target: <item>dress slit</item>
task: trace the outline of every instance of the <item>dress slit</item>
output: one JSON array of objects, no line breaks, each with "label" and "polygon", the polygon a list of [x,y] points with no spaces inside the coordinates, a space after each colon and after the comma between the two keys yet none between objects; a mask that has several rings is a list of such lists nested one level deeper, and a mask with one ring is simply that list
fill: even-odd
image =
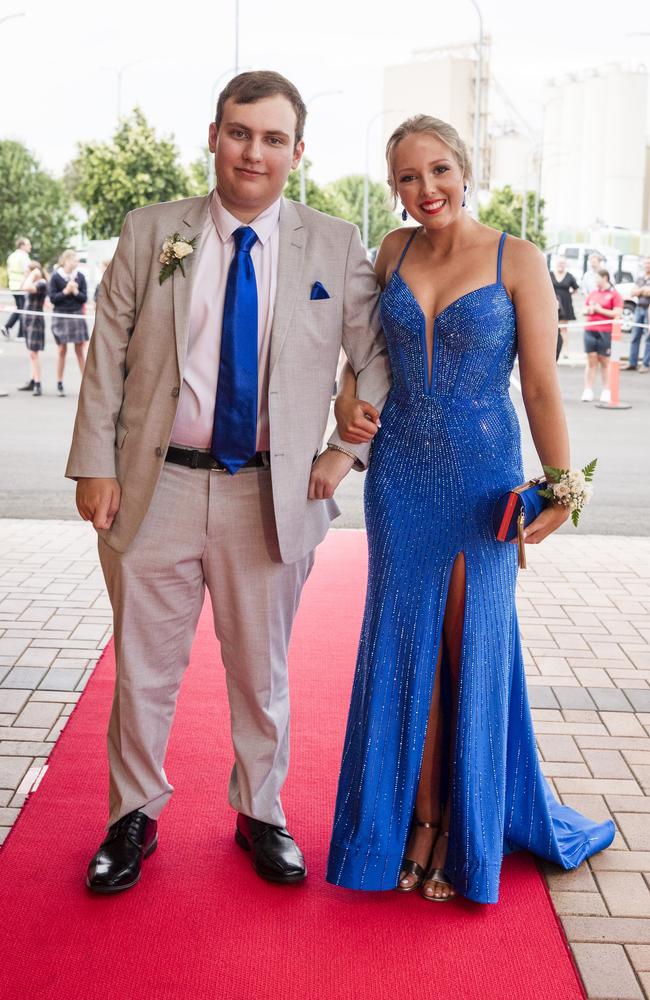
[{"label": "dress slit", "polygon": [[[416,804],[422,773],[432,715],[432,707],[439,673],[440,677],[440,691],[438,697],[438,725],[442,727],[442,733],[435,738],[440,741],[439,760],[440,818],[441,822],[450,796],[453,783],[453,767],[459,710],[458,705],[464,646],[467,594],[467,571],[464,551],[459,551],[453,559],[447,574],[445,585],[441,591],[438,616],[439,629],[431,661],[434,665],[432,675],[428,717],[424,729],[419,757],[420,762],[412,792],[413,804],[410,821],[406,830],[408,838],[417,809]],[[462,616],[460,624],[460,638],[458,644],[458,661],[454,671],[451,666],[452,657],[446,633],[447,612],[449,605],[449,594],[456,569],[462,559]],[[421,820],[430,821],[430,816],[419,816]],[[453,822],[453,809],[451,809],[450,830]]]}]

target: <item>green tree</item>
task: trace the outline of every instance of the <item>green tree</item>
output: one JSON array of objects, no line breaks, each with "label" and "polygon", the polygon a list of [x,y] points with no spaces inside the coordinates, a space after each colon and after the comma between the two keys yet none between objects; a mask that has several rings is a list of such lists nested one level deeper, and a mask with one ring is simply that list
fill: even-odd
[{"label": "green tree", "polygon": [[188,178],[188,187],[190,196],[203,196],[209,193],[211,176],[210,173],[210,167],[212,156],[207,148],[195,160],[191,162],[187,170]]},{"label": "green tree", "polygon": [[129,116],[121,120],[111,141],[106,143],[79,143],[79,153],[66,170],[67,183],[73,196],[84,208],[88,214],[87,232],[90,239],[105,239],[119,234],[124,215],[134,208],[161,201],[169,201],[188,196],[190,189],[189,177],[180,162],[178,150],[171,136],[158,138],[140,109],[136,107]]},{"label": "green tree", "polygon": [[21,143],[3,139],[0,143],[0,191],[4,192],[0,200],[0,259],[4,260],[15,247],[15,240],[20,234],[29,237],[33,247],[33,256],[44,264],[51,264],[69,244],[73,233],[73,223],[68,195],[62,182],[52,176],[42,168],[36,156]]},{"label": "green tree", "polygon": [[[327,214],[337,217],[344,217],[343,212],[344,207],[334,193],[319,186],[310,176],[311,161],[306,158],[304,162],[305,176],[305,188],[306,204],[310,207]],[[296,201],[300,201],[300,170],[295,170],[290,173],[283,193],[286,198]]]},{"label": "green tree", "polygon": [[[384,184],[370,180],[368,195],[368,244],[370,248],[377,247],[386,234],[397,227],[399,223],[390,205],[388,192]],[[341,217],[355,223],[363,232],[363,209],[364,179],[362,175],[349,175],[330,184],[326,190],[342,205]]]},{"label": "green tree", "polygon": [[[515,236],[521,236],[523,198],[521,193],[514,192],[511,186],[507,185],[502,188],[493,191],[489,202],[479,208],[479,218],[480,222]],[[535,225],[535,193],[528,191],[527,196],[527,211],[526,238],[543,250],[547,244],[544,232],[544,200],[540,198],[539,204],[537,228]]]}]

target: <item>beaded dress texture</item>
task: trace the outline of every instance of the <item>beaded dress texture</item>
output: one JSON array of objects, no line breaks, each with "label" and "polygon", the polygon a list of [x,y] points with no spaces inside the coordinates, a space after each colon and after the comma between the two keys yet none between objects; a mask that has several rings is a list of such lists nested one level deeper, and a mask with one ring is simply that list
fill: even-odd
[{"label": "beaded dress texture", "polygon": [[[447,793],[452,806],[446,872],[458,892],[478,902],[497,902],[503,854],[523,847],[570,870],[612,842],[615,831],[612,822],[596,823],[557,803],[540,769],[528,702],[515,605],[518,547],[495,541],[491,512],[498,497],[523,480],[519,424],[508,390],[517,347],[514,307],[500,278],[504,233],[499,242],[496,281],[465,294],[442,310],[434,320],[431,368],[428,372],[424,314],[399,270],[412,236],[382,295],[381,312],[394,381],[374,441],[364,494],[369,551],[368,589],[343,755],[327,874],[328,881],[348,888],[376,890],[396,888],[413,816],[450,578],[455,559],[462,553],[465,561],[465,598],[456,728]],[[451,715],[443,643],[442,704]]]}]

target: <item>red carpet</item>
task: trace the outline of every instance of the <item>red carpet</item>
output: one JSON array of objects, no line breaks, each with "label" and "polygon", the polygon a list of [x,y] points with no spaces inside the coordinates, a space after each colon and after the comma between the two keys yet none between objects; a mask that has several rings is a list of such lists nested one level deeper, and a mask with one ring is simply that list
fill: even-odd
[{"label": "red carpet", "polygon": [[166,769],[177,791],[161,821],[159,850],[146,862],[143,879],[134,889],[115,897],[95,897],[85,891],[82,875],[103,831],[106,781],[104,734],[113,680],[113,649],[108,649],[54,752],[48,774],[28,803],[0,854],[0,997],[4,1000],[292,1000],[573,1000],[585,997],[534,860],[522,854],[506,860],[500,904],[489,908],[463,901],[438,906],[395,893],[357,894],[327,886],[323,876],[364,587],[365,541],[363,533],[337,531],[322,546],[302,604],[292,647],[293,763],[284,799],[290,827],[303,847],[311,873],[299,887],[275,887],[259,881],[233,840],[234,815],[227,806],[226,789],[231,757],[225,686],[207,613],[202,619],[180,701]]}]

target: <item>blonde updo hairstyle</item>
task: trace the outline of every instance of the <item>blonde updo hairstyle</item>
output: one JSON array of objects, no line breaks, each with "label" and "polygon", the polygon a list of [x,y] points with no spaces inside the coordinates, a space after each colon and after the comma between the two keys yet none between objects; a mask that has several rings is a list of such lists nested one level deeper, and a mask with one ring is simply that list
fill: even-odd
[{"label": "blonde updo hairstyle", "polygon": [[464,184],[471,190],[473,183],[473,173],[471,160],[467,146],[455,128],[451,125],[430,115],[418,114],[407,119],[398,126],[389,137],[386,148],[386,157],[388,169],[388,184],[392,193],[395,205],[397,201],[397,186],[392,162],[394,153],[400,142],[407,136],[413,134],[429,134],[439,139],[448,147],[462,172]]}]

